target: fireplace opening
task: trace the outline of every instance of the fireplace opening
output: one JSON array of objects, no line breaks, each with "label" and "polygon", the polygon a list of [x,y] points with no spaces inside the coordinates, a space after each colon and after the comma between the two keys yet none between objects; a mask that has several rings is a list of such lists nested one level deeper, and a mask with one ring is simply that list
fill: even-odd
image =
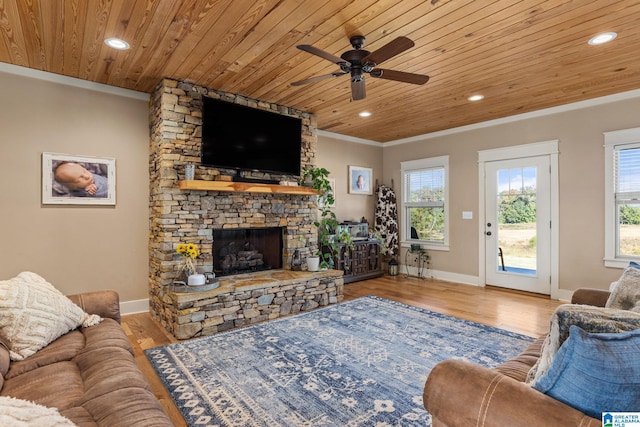
[{"label": "fireplace opening", "polygon": [[283,227],[265,227],[263,228],[221,229],[213,230],[213,263],[214,271],[217,276],[223,276],[274,269],[279,269],[283,267]]}]

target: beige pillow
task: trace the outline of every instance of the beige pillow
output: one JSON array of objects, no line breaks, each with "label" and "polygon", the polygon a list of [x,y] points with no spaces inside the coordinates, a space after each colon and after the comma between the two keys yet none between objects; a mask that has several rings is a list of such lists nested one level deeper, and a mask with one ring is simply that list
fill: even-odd
[{"label": "beige pillow", "polygon": [[39,275],[29,272],[22,272],[16,277],[9,280],[0,281],[0,336],[10,347],[10,359],[15,360],[22,360],[32,355],[59,337],[81,325],[87,327],[99,323],[102,319],[96,315],[90,315],[86,313]]},{"label": "beige pillow", "polygon": [[640,312],[640,269],[636,268],[633,266],[628,266],[623,272],[620,278],[612,288],[611,293],[606,303],[605,307]]},{"label": "beige pillow", "polygon": [[4,427],[27,427],[31,426],[46,427],[73,427],[76,425],[66,418],[60,415],[56,408],[51,408],[39,405],[35,403],[7,396],[0,396],[0,425]]}]

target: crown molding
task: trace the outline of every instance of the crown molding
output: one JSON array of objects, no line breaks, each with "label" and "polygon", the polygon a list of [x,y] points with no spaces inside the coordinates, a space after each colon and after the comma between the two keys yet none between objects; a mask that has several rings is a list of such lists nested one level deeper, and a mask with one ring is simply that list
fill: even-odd
[{"label": "crown molding", "polygon": [[638,98],[640,98],[640,89],[634,90],[596,98],[535,111],[492,120],[439,131],[384,143],[384,147],[386,147],[425,140],[458,133],[485,128],[498,125],[565,112],[591,107],[614,102]]},{"label": "crown molding", "polygon": [[384,147],[385,143],[359,138],[341,134],[331,132],[318,129],[317,131],[317,135],[326,137],[340,140],[350,142],[374,146],[379,147]]},{"label": "crown molding", "polygon": [[149,101],[150,95],[146,93],[90,81],[48,72],[0,62],[0,72],[56,83],[100,92],[140,100]]},{"label": "crown molding", "polygon": [[633,99],[640,98],[640,89],[633,90],[563,105],[535,111],[468,125],[425,134],[383,143],[344,135],[320,130],[318,130],[318,135],[325,136],[345,141],[377,146],[378,147],[388,147],[430,139],[489,127],[539,117],[591,107],[609,103]]}]

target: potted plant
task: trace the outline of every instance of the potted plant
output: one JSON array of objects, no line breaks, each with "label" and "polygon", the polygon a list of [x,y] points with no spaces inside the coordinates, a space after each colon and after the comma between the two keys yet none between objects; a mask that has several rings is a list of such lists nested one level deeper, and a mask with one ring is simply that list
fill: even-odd
[{"label": "potted plant", "polygon": [[186,279],[185,283],[189,286],[200,286],[206,284],[206,276],[203,274],[199,274],[196,269],[195,259],[200,255],[197,245],[193,243],[184,244],[180,243],[176,248],[176,252],[181,255],[183,259],[183,263],[180,269],[180,275],[184,275]]},{"label": "potted plant", "polygon": [[[353,241],[351,235],[345,230],[338,232],[338,222],[335,214],[330,208],[334,203],[334,198],[333,189],[328,178],[330,173],[326,168],[305,167],[301,179],[301,183],[317,190],[322,193],[318,197],[319,219],[313,222],[317,229],[318,237],[318,248],[314,255],[318,257],[319,269],[326,269],[334,267],[334,260],[339,252],[341,243],[347,245],[348,250],[353,248]],[[311,266],[309,270],[314,271]],[[312,265],[315,260],[311,260]],[[310,261],[308,257],[308,266]]]}]

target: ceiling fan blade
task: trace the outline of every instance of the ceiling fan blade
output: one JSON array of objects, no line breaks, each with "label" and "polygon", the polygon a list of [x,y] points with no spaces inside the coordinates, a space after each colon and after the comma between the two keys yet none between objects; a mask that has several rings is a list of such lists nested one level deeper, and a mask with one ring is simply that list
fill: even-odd
[{"label": "ceiling fan blade", "polygon": [[328,79],[341,76],[347,73],[343,72],[334,72],[334,73],[323,75],[312,77],[304,80],[298,81],[291,83],[292,86],[298,86],[306,84],[313,83],[327,79]]},{"label": "ceiling fan blade", "polygon": [[351,84],[352,96],[352,100],[360,100],[365,98],[366,96],[366,92],[365,85],[364,76],[361,76],[363,77],[357,80],[352,79]]},{"label": "ceiling fan blade", "polygon": [[425,84],[429,80],[429,76],[425,75],[411,73],[399,71],[383,69],[375,69],[370,72],[370,74],[372,77],[403,82],[415,84],[420,85]]},{"label": "ceiling fan blade", "polygon": [[339,65],[342,64],[348,64],[345,60],[341,58],[326,52],[320,49],[310,45],[298,45],[297,48],[304,51],[315,55],[334,63]]},{"label": "ceiling fan blade", "polygon": [[412,40],[404,36],[400,36],[370,54],[362,59],[362,64],[367,64],[374,66],[413,47],[415,44]]}]

